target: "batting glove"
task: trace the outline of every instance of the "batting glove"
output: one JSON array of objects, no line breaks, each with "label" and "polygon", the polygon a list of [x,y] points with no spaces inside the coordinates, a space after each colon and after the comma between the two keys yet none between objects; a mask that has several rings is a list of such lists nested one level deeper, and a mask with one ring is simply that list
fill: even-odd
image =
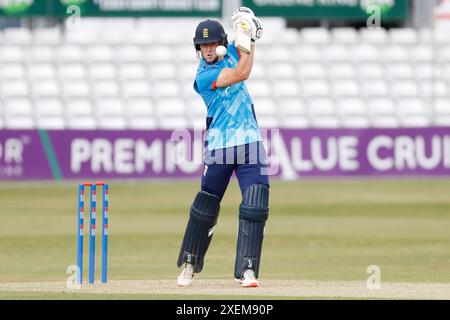
[{"label": "batting glove", "polygon": [[258,17],[253,17],[252,20],[252,26],[251,31],[252,29],[251,36],[252,40],[257,41],[255,40],[259,40],[262,36],[263,29],[261,21]]},{"label": "batting glove", "polygon": [[253,11],[249,8],[245,7],[240,7],[235,11],[231,17],[232,24],[234,25],[236,21],[240,18],[244,16],[248,18],[250,17],[254,17],[255,16]]}]

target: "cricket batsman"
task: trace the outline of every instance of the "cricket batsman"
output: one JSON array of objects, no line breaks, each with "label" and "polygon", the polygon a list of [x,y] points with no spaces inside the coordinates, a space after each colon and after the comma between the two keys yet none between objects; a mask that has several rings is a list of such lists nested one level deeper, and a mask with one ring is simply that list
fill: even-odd
[{"label": "cricket batsman", "polygon": [[193,86],[195,91],[202,97],[207,109],[204,162],[204,168],[201,184],[201,190],[197,194],[190,209],[189,218],[176,265],[183,268],[178,280],[178,285],[183,287],[191,285],[195,274],[202,271],[205,256],[211,241],[218,218],[221,202],[230,180],[231,175],[235,172],[242,195],[242,201],[239,207],[239,225],[235,260],[234,277],[244,287],[259,287],[258,279],[265,224],[269,213],[269,181],[266,171],[267,167],[266,156],[252,101],[244,81],[249,78],[254,60],[255,41],[261,38],[262,34],[261,22],[250,9],[241,6],[231,17],[234,29],[247,32],[251,49],[246,53],[240,50],[235,42],[228,44],[227,35],[219,22],[212,20],[202,21],[195,30],[194,45],[200,61]]}]

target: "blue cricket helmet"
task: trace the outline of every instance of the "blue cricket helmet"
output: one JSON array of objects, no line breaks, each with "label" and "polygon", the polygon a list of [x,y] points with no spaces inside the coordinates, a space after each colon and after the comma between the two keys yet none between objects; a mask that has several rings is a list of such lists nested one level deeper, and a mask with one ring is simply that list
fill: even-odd
[{"label": "blue cricket helmet", "polygon": [[208,19],[199,23],[197,27],[195,32],[195,36],[193,40],[195,48],[198,52],[200,49],[200,45],[210,43],[219,42],[220,45],[227,46],[228,44],[227,35],[222,25],[217,21]]}]

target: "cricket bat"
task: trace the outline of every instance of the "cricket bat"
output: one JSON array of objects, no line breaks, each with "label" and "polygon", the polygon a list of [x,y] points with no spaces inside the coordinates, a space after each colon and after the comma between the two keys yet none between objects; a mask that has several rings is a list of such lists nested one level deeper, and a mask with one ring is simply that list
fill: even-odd
[{"label": "cricket bat", "polygon": [[241,51],[247,54],[251,54],[251,36],[250,31],[243,28],[239,28],[236,30],[235,43],[236,47]]}]

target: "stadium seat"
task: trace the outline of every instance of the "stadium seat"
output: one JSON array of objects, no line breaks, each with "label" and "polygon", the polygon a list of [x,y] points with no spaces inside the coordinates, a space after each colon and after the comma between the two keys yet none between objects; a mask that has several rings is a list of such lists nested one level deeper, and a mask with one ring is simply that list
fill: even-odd
[{"label": "stadium seat", "polygon": [[192,117],[197,118],[201,118],[203,122],[205,122],[207,111],[206,107],[204,104],[203,100],[200,96],[196,96],[188,99],[186,107],[186,112]]},{"label": "stadium seat", "polygon": [[36,126],[39,128],[51,130],[62,130],[66,128],[66,123],[64,117],[64,107],[60,100],[56,99],[49,99],[45,98],[36,101],[35,106]]},{"label": "stadium seat", "polygon": [[420,45],[429,45],[433,43],[433,30],[430,28],[422,28],[418,30],[417,29],[418,39]]},{"label": "stadium seat", "polygon": [[357,77],[356,69],[355,68],[352,64],[343,62],[345,63],[333,63],[333,64],[329,66],[328,73],[331,78],[331,79],[338,80],[343,80],[347,79],[349,80],[356,79]]},{"label": "stadium seat", "polygon": [[36,126],[41,129],[54,130],[62,130],[66,128],[66,126],[65,119],[61,116],[41,116],[43,117],[38,117],[36,120]]},{"label": "stadium seat", "polygon": [[[182,81],[189,81],[193,83],[194,80],[197,72],[198,64],[199,63],[191,62],[189,63],[184,63],[176,67],[177,72],[177,78],[178,78]],[[255,76],[252,71],[252,78],[256,77]]]},{"label": "stadium seat", "polygon": [[185,98],[190,98],[198,96],[198,93],[196,93],[193,87],[193,83],[192,83],[189,81],[181,81],[180,84],[182,95]]},{"label": "stadium seat", "polygon": [[161,80],[153,83],[154,87],[154,93],[157,98],[178,97],[180,97],[181,93],[181,89],[177,81],[171,80]]},{"label": "stadium seat", "polygon": [[334,116],[315,116],[317,117],[313,117],[310,119],[310,123],[311,127],[316,128],[328,128],[330,129],[339,128],[340,124],[339,123],[339,119]]},{"label": "stadium seat", "polygon": [[297,74],[296,69],[295,71],[295,66],[288,62],[283,62],[279,63],[271,63],[268,69],[270,76],[275,79],[284,78],[295,78]]},{"label": "stadium seat", "polygon": [[119,97],[120,95],[120,89],[118,84],[116,81],[106,80],[107,81],[101,80],[103,81],[98,81],[94,82],[92,86],[93,88],[93,93],[96,98],[115,97]]},{"label": "stadium seat", "polygon": [[274,47],[266,49],[266,50],[262,52],[264,53],[259,56],[262,61],[272,62],[289,62],[291,59],[291,51],[284,47],[279,46],[279,47],[274,46]]},{"label": "stadium seat", "polygon": [[[352,60],[355,61],[362,63],[371,62],[379,62],[381,59],[381,55],[379,47],[372,45],[366,44],[362,44],[360,45],[352,47],[352,51],[350,55]],[[384,52],[383,50],[383,54],[384,56]]]},{"label": "stadium seat", "polygon": [[60,29],[58,28],[39,28],[34,30],[33,30],[32,34],[33,42],[35,45],[54,46],[60,45],[62,41],[62,34]]},{"label": "stadium seat", "polygon": [[206,128],[206,122],[204,119],[198,118],[191,118],[189,124],[190,122],[190,128],[192,128],[195,130],[205,130]]},{"label": "stadium seat", "polygon": [[167,118],[163,118],[159,120],[158,127],[161,129],[173,130],[178,129],[184,129],[188,128],[189,124],[189,122],[183,117],[171,117]]},{"label": "stadium seat", "polygon": [[427,63],[432,62],[435,58],[435,53],[431,45],[422,45],[418,46],[414,46],[410,48],[411,58],[413,61],[422,63],[426,62]]},{"label": "stadium seat", "polygon": [[25,116],[32,117],[33,115],[33,109],[30,100],[23,98],[19,98],[21,99],[12,99],[4,100],[4,113],[5,117]]},{"label": "stadium seat", "polygon": [[91,46],[96,44],[97,43],[97,33],[87,29],[71,29],[70,32],[65,32],[64,34],[64,38],[63,40],[66,45],[83,46]]},{"label": "stadium seat", "polygon": [[25,78],[25,68],[22,64],[18,63],[4,63],[0,65],[0,80],[21,80]]},{"label": "stadium seat", "polygon": [[413,79],[414,77],[414,71],[412,67],[409,63],[401,62],[397,63],[393,63],[389,64],[386,68],[386,73],[388,77],[389,78],[394,81],[398,80]]},{"label": "stadium seat", "polygon": [[42,98],[44,99],[40,99],[36,100],[35,105],[35,109],[36,115],[38,118],[45,117],[63,117],[65,113],[65,109],[62,103],[59,99],[51,98]]},{"label": "stadium seat", "polygon": [[148,99],[135,99],[127,101],[127,113],[128,121],[130,128],[135,129],[142,129],[147,130],[156,128],[156,123],[154,113],[154,107],[152,102]]},{"label": "stadium seat", "polygon": [[324,65],[320,63],[300,63],[298,66],[298,77],[301,79],[326,79],[328,74],[326,69]]},{"label": "stadium seat", "polygon": [[155,43],[155,35],[151,32],[149,32],[149,30],[141,28],[137,28],[130,33],[129,38],[130,44],[134,45],[143,46],[143,47]]},{"label": "stadium seat", "polygon": [[56,61],[58,46],[52,47],[48,46],[36,45],[28,49],[27,56],[28,60],[29,58],[30,63],[53,63]]},{"label": "stadium seat", "polygon": [[144,56],[146,60],[153,62],[175,62],[175,54],[173,50],[166,46],[156,45],[158,46],[150,46],[145,49]]},{"label": "stadium seat", "polygon": [[113,63],[117,62],[113,51],[110,47],[103,45],[94,45],[86,48],[86,57],[89,62],[94,63]]},{"label": "stadium seat", "polygon": [[108,29],[104,28],[104,29],[98,31],[97,34],[97,42],[101,45],[103,45],[117,48],[121,46],[125,43],[128,43],[130,37],[130,33],[134,32],[131,30],[126,29],[122,29],[115,27],[116,28]]},{"label": "stadium seat", "polygon": [[13,129],[11,130],[20,129],[34,129],[35,127],[35,123],[32,117],[30,116],[17,116],[15,117],[5,117],[5,122],[4,127],[7,129]]},{"label": "stadium seat", "polygon": [[91,87],[86,81],[76,80],[67,80],[64,82],[62,82],[62,92],[64,96],[66,99],[75,98],[86,98],[90,97],[91,91]]},{"label": "stadium seat", "polygon": [[444,48],[438,51],[437,50],[436,57],[438,60],[438,61],[446,63],[450,63],[450,44]]},{"label": "stadium seat", "polygon": [[36,80],[49,80],[56,79],[56,71],[54,65],[49,63],[33,63],[35,64],[30,64],[28,67],[28,75],[29,79]]},{"label": "stadium seat", "polygon": [[3,32],[3,40],[6,45],[13,45],[28,46],[31,42],[32,37],[31,34],[30,30],[26,28],[6,28]]},{"label": "stadium seat", "polygon": [[[158,80],[162,79],[171,80],[176,79],[177,74],[177,70],[175,65],[172,63],[159,63],[157,64],[151,64],[150,69],[150,75],[153,80]],[[196,71],[195,69],[191,74],[192,77],[195,77]]]},{"label": "stadium seat", "polygon": [[385,71],[382,65],[378,63],[364,63],[359,65],[358,64],[357,70],[358,70],[357,74],[361,80],[371,80],[376,79],[380,80],[385,79],[386,75],[385,76]]},{"label": "stadium seat", "polygon": [[339,62],[344,62],[348,61],[350,53],[350,52],[346,46],[342,45],[335,45],[337,44],[329,46],[324,52],[323,55],[323,59],[327,61],[332,63]]},{"label": "stadium seat", "polygon": [[176,98],[172,98],[168,99],[163,99],[159,100],[156,104],[156,112],[159,117],[162,118],[178,117],[182,117],[185,115],[187,107],[184,101],[184,100]]},{"label": "stadium seat", "polygon": [[450,116],[450,103],[448,99],[440,98],[435,98],[437,99],[433,99],[432,103],[433,107],[433,110],[436,115],[436,118],[439,118],[443,116]]},{"label": "stadium seat", "polygon": [[344,118],[348,116],[354,116],[367,117],[368,114],[367,111],[366,105],[363,99],[359,98],[342,98],[337,100],[337,104],[338,114],[341,118]]},{"label": "stadium seat", "polygon": [[89,65],[88,72],[91,80],[95,82],[95,81],[104,80],[116,80],[117,74],[116,68],[113,64],[109,63],[92,63]]},{"label": "stadium seat", "polygon": [[117,117],[122,116],[122,118],[125,114],[125,106],[122,100],[117,98],[108,98],[104,99],[97,99],[95,105],[96,112],[96,116],[100,119],[104,117]]},{"label": "stadium seat", "polygon": [[31,129],[35,127],[33,109],[30,100],[23,98],[19,98],[13,99],[4,100],[3,113],[4,113],[5,127],[8,129]]},{"label": "stadium seat", "polygon": [[299,40],[299,34],[296,28],[286,28],[283,32],[279,34],[278,40],[280,44],[285,45],[295,45]]},{"label": "stadium seat", "polygon": [[371,119],[371,126],[375,128],[397,128],[400,126],[400,122],[396,116],[378,116]]},{"label": "stadium seat", "polygon": [[92,116],[81,116],[77,117],[72,117],[68,118],[67,123],[67,127],[68,129],[77,130],[93,130],[97,128],[97,124],[95,118]]},{"label": "stadium seat", "polygon": [[275,102],[273,99],[257,99],[259,100],[254,100],[254,107],[256,115],[258,119],[261,117],[270,117],[275,118],[277,114],[276,110],[277,110]]},{"label": "stadium seat", "polygon": [[366,116],[347,116],[340,119],[340,127],[347,128],[358,129],[362,129],[369,128],[370,126],[370,121],[368,117]]},{"label": "stadium seat", "polygon": [[10,81],[3,81],[0,85],[0,95],[4,98],[9,99],[7,98],[26,97],[29,95],[29,86],[27,82],[23,80],[12,80]]},{"label": "stadium seat", "polygon": [[364,44],[365,43],[375,45],[382,45],[387,43],[388,39],[388,37],[386,29],[376,29],[362,28],[360,31],[360,38]]},{"label": "stadium seat", "polygon": [[128,124],[130,129],[137,130],[151,130],[157,128],[156,122],[154,118],[152,117],[139,117],[135,118],[130,118]]},{"label": "stadium seat", "polygon": [[122,94],[124,98],[139,98],[150,97],[152,94],[152,88],[151,84],[147,81],[143,80],[143,81],[136,80],[134,81],[127,81],[122,83]]},{"label": "stadium seat", "polygon": [[193,46],[191,45],[178,45],[175,50],[177,51],[176,59],[178,62],[187,63],[192,63],[197,61],[197,57],[196,52]]},{"label": "stadium seat", "polygon": [[411,45],[409,46],[415,45],[418,41],[418,37],[417,33],[415,29],[407,28],[394,28],[389,30],[388,35],[388,39],[391,44],[406,45]]},{"label": "stadium seat", "polygon": [[276,97],[289,97],[298,96],[300,93],[299,86],[296,80],[288,79],[283,79],[276,81],[273,84],[273,90],[268,92],[266,96],[270,96],[271,92],[275,94]]},{"label": "stadium seat", "polygon": [[425,81],[421,81],[420,84],[420,93],[423,97],[434,98],[442,98],[449,97],[450,99],[448,84],[446,81],[441,80],[434,78],[436,79],[432,79]]},{"label": "stadium seat", "polygon": [[300,31],[302,42],[310,44],[319,45],[326,45],[330,43],[331,41],[331,36],[328,30],[324,28],[305,28]]},{"label": "stadium seat", "polygon": [[306,108],[305,104],[302,99],[294,98],[282,98],[284,99],[279,99],[277,103],[279,109],[281,113],[282,118],[285,119],[292,117],[301,116],[305,116],[306,114]]},{"label": "stadium seat", "polygon": [[386,116],[386,115],[390,116],[395,117],[396,111],[394,100],[390,98],[375,98],[367,101],[368,105],[368,115],[373,117],[382,116]]},{"label": "stadium seat", "polygon": [[59,65],[58,72],[58,76],[60,80],[65,81],[72,81],[74,80],[83,81],[87,79],[87,71],[83,63],[64,63]]},{"label": "stadium seat", "polygon": [[349,45],[353,45],[359,42],[360,34],[353,28],[341,27],[337,27],[339,28],[335,28],[331,29],[331,36],[333,43],[338,44]]},{"label": "stadium seat", "polygon": [[117,61],[123,63],[139,63],[143,61],[143,53],[142,49],[138,46],[129,45],[125,45],[125,46],[117,48],[115,52],[115,61]]},{"label": "stadium seat", "polygon": [[391,62],[404,62],[409,60],[409,52],[407,48],[403,46],[397,45],[391,45],[384,48],[383,51],[382,57],[384,61]]},{"label": "stadium seat", "polygon": [[16,46],[3,45],[0,51],[0,63],[22,63],[25,59],[25,52],[23,48]]},{"label": "stadium seat", "polygon": [[[58,60],[64,62],[82,62],[85,58],[85,56],[81,47],[72,45],[73,46],[62,46],[58,48],[57,55]],[[91,55],[88,56],[91,57]]]},{"label": "stadium seat", "polygon": [[252,97],[269,97],[271,94],[271,87],[268,81],[264,80],[251,80],[253,81],[248,81],[246,84],[249,92]]},{"label": "stadium seat", "polygon": [[301,87],[302,89],[300,93],[306,97],[326,97],[331,95],[332,91],[328,81],[324,80],[309,80],[307,81],[303,81]]},{"label": "stadium seat", "polygon": [[403,99],[398,102],[397,110],[401,123],[402,127],[425,127],[430,125],[429,115],[424,104],[422,100],[418,99]]},{"label": "stadium seat", "polygon": [[303,44],[295,47],[294,52],[293,58],[295,61],[302,62],[319,62],[321,61],[323,52],[317,47],[312,45]]},{"label": "stadium seat", "polygon": [[145,65],[141,63],[125,63],[127,64],[122,64],[118,66],[119,76],[121,81],[138,80],[144,81],[148,78],[147,69]]},{"label": "stadium seat", "polygon": [[338,97],[353,96],[357,96],[360,94],[361,90],[358,82],[354,80],[342,80],[334,82],[333,81],[332,88],[332,92],[334,96]]},{"label": "stadium seat", "polygon": [[257,116],[257,119],[259,127],[263,129],[268,129],[279,128],[280,125],[278,120],[277,118],[261,116]]},{"label": "stadium seat", "polygon": [[440,117],[435,117],[433,120],[433,125],[436,126],[448,127],[447,128],[450,126],[450,116],[444,116]]},{"label": "stadium seat", "polygon": [[362,82],[361,81],[362,88],[362,92],[364,96],[369,98],[372,97],[382,97],[387,96],[389,95],[389,91],[388,84],[383,80],[367,80]]},{"label": "stadium seat", "polygon": [[93,120],[94,116],[94,108],[90,100],[86,99],[76,99],[74,100],[69,100],[66,104],[67,115],[69,119],[82,117],[87,118],[91,117]]},{"label": "stadium seat", "polygon": [[301,116],[297,116],[295,117],[289,117],[287,118],[285,117],[281,119],[281,123],[282,127],[290,129],[308,128],[310,127],[310,123],[307,117]]},{"label": "stadium seat", "polygon": [[438,74],[439,71],[433,63],[420,63],[415,66],[415,72],[414,77],[419,81],[430,80],[435,79]]},{"label": "stadium seat", "polygon": [[333,117],[333,115],[336,115],[335,105],[332,99],[326,98],[316,98],[318,99],[313,99],[309,100],[308,107],[308,114],[313,117]]},{"label": "stadium seat", "polygon": [[[269,76],[268,69],[264,64],[260,62],[254,61],[254,62],[251,73],[251,77],[252,81],[255,79],[263,79]],[[195,74],[195,72],[194,72],[191,74]]]},{"label": "stadium seat", "polygon": [[418,87],[416,82],[412,80],[400,80],[402,81],[397,81],[391,82],[390,87],[391,85],[391,92],[394,97],[399,97],[397,98],[405,97],[418,96],[419,92],[419,87]]},{"label": "stadium seat", "polygon": [[60,95],[60,89],[57,81],[53,80],[39,80],[33,83],[32,84],[32,93],[35,98],[49,97],[58,98]]}]

